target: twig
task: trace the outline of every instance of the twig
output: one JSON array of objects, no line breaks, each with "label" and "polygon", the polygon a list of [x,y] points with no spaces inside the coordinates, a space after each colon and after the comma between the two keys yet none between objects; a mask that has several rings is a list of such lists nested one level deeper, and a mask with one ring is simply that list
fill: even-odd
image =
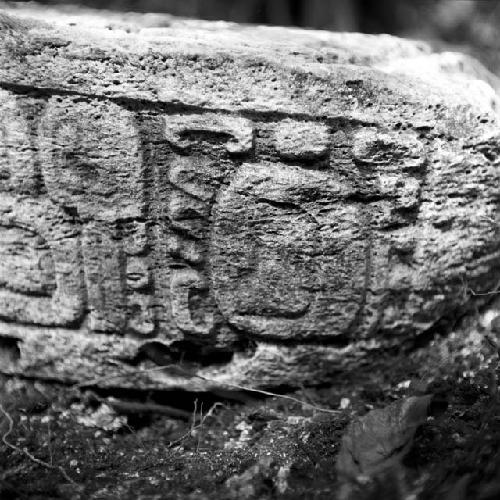
[{"label": "twig", "polygon": [[138,443],[141,448],[145,449],[146,447],[144,442],[139,436],[137,432],[131,425],[127,424],[125,424],[125,426],[129,431],[134,436]]},{"label": "twig", "polygon": [[197,434],[197,442],[196,453],[200,452],[199,451],[200,443],[201,439],[201,435],[203,428],[204,419],[203,418],[203,402],[202,400],[200,407],[200,421],[199,428]]},{"label": "twig", "polygon": [[126,401],[118,399],[114,397],[101,397],[94,393],[92,393],[92,397],[100,403],[108,405],[117,412],[125,414],[150,413],[157,413],[166,415],[174,418],[178,418],[188,420],[192,414],[188,411],[162,404],[137,402],[138,401]]},{"label": "twig", "polygon": [[203,417],[198,425],[191,427],[189,431],[176,440],[170,442],[168,446],[170,448],[177,444],[181,442],[188,437],[192,435],[193,431],[194,431],[202,427],[206,419],[212,416],[216,408],[220,407],[227,408],[223,403],[216,402]]},{"label": "twig", "polygon": [[127,401],[122,401],[112,397],[106,398],[96,397],[97,400],[110,406],[116,411],[120,413],[130,414],[141,413],[157,413],[166,415],[175,418],[188,419],[191,415],[189,412],[163,404],[147,403]]},{"label": "twig", "polygon": [[[279,394],[264,390],[251,388],[235,384],[225,382],[222,384],[236,389],[245,391],[258,393],[264,395],[285,399],[292,401],[314,410],[321,412],[338,415],[338,414],[342,413],[341,411],[324,408],[316,405],[299,399],[292,396]],[[214,383],[215,381],[207,378],[200,375],[194,375],[197,377],[208,382]]]},{"label": "twig", "polygon": [[[187,370],[178,365],[171,364],[150,368],[137,370],[123,374],[120,374],[108,377],[102,377],[77,384],[73,387],[80,388],[90,386],[102,381],[107,381],[111,379],[126,377],[130,375],[149,373],[163,370],[163,369],[175,367],[178,372],[188,376],[191,378],[196,378],[212,384],[220,384],[218,381],[200,375]],[[341,411],[324,408],[288,395],[283,395],[260,389],[256,389],[227,382],[221,384],[230,388],[237,389],[241,391],[252,392],[268,396],[289,400],[316,411],[336,415],[342,413]]]},{"label": "twig", "polygon": [[496,284],[496,289],[491,291],[485,292],[477,292],[470,287],[468,283],[467,278],[463,276],[461,276],[462,285],[463,285],[464,294],[464,298],[466,298],[468,293],[473,296],[488,296],[500,294],[500,284]]},{"label": "twig", "polygon": [[197,409],[198,399],[196,398],[194,402],[194,405],[192,415],[191,427],[191,431],[195,430],[194,429],[197,418]]},{"label": "twig", "polygon": [[52,448],[51,437],[50,418],[47,422],[48,434],[48,446],[50,461],[50,465],[53,466],[53,455]]},{"label": "twig", "polygon": [[74,485],[78,484],[70,477],[62,466],[55,466],[37,458],[33,455],[25,448],[20,448],[12,443],[7,439],[9,435],[13,432],[14,424],[13,420],[11,416],[4,408],[0,403],[0,412],[4,415],[8,422],[9,427],[7,431],[3,434],[1,439],[5,446],[25,456],[30,460],[35,463],[45,468],[52,470],[58,470],[67,481]]},{"label": "twig", "polygon": [[476,296],[487,296],[500,294],[500,290],[491,291],[482,293],[476,292],[472,289],[469,287],[467,287],[467,289],[470,293],[471,295]]}]

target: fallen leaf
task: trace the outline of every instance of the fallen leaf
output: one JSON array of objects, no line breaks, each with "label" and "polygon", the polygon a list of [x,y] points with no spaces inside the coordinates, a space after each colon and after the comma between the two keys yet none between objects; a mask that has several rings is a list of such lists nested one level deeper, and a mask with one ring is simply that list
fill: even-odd
[{"label": "fallen leaf", "polygon": [[349,478],[371,477],[399,462],[410,449],[416,429],[426,420],[431,399],[430,395],[415,397],[410,397],[399,400],[382,409],[373,410],[352,422],[343,436],[336,466],[339,475]]}]

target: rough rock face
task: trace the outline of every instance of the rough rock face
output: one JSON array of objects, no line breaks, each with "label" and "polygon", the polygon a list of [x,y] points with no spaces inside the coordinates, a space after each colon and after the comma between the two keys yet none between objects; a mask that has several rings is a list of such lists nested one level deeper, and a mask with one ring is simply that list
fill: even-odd
[{"label": "rough rock face", "polygon": [[[483,294],[496,289],[500,276],[499,201],[500,185],[497,96],[490,84],[476,78],[486,72],[476,64],[450,64],[450,55],[433,55],[425,45],[389,37],[307,31],[178,20],[167,17],[50,13],[49,25],[32,19],[39,10],[7,9],[0,19],[0,368],[3,372],[112,386],[205,389],[225,383],[265,386],[319,383],[373,361],[381,348],[410,345],[421,335],[466,312]],[[168,364],[182,365],[155,371],[147,369]]]}]

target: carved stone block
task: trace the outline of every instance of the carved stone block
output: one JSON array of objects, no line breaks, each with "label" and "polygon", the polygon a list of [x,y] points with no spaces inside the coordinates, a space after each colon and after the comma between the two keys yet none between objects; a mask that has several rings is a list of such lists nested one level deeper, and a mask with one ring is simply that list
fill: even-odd
[{"label": "carved stone block", "polygon": [[[27,19],[40,13],[33,7],[7,9],[9,17],[0,16],[0,346],[10,346],[4,372],[82,382],[96,377],[99,385],[151,388],[179,387],[200,390],[227,383],[255,386],[314,384],[329,380],[340,371],[370,365],[379,349],[410,344],[426,333],[465,313],[500,283],[499,204],[500,196],[499,141],[495,91],[485,82],[440,65],[427,46],[389,37],[266,28],[238,27],[172,19],[168,28],[141,27],[141,20],[113,21],[111,30],[102,28],[101,14],[79,18],[53,12],[53,26]],[[432,81],[414,75],[400,59],[432,65]],[[147,371],[159,364],[179,364],[191,377],[173,369]]]}]

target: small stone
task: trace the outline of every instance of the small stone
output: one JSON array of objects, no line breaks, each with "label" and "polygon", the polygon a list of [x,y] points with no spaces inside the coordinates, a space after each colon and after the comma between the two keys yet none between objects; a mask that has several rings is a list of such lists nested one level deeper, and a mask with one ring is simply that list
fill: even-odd
[{"label": "small stone", "polygon": [[351,401],[349,398],[343,397],[345,398],[341,398],[341,399],[339,407],[342,410],[344,410],[351,406]]},{"label": "small stone", "polygon": [[125,416],[117,414],[113,409],[113,408],[106,404],[101,404],[96,411],[85,410],[83,415],[77,415],[77,421],[78,423],[87,427],[97,427],[103,430],[110,431],[116,431],[125,426],[127,421]]}]

